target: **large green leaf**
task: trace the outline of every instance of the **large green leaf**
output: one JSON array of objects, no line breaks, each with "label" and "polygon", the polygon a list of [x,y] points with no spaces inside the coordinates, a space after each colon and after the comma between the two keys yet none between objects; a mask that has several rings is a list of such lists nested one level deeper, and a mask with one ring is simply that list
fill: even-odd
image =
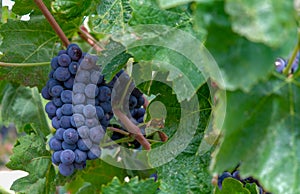
[{"label": "large green leaf", "polygon": [[97,7],[97,14],[90,16],[89,21],[90,28],[94,31],[100,33],[105,33],[110,34],[117,31],[121,31],[124,30],[131,16],[131,8],[129,5],[129,1],[127,0],[104,0],[100,2],[100,3]]},{"label": "large green leaf", "polygon": [[159,185],[159,183],[154,181],[153,179],[141,180],[139,181],[137,177],[130,179],[129,182],[121,183],[121,182],[118,178],[114,177],[111,182],[107,185],[102,187],[102,193],[105,194],[118,193],[137,194],[143,193],[144,194],[151,194],[155,193]]},{"label": "large green leaf", "polygon": [[91,11],[92,7],[91,7],[93,0],[87,0],[83,1],[79,0],[55,0],[52,5],[54,12],[61,17],[69,20],[73,18],[81,17],[87,14]]},{"label": "large green leaf", "polygon": [[201,3],[212,2],[212,0],[158,0],[160,7],[165,9],[168,8],[175,7],[179,5],[188,3],[193,2],[197,2]]},{"label": "large green leaf", "polygon": [[22,170],[28,172],[29,174],[28,176],[21,178],[15,181],[12,186],[11,189],[17,192],[37,194],[44,193],[46,194],[53,193],[55,189],[54,184],[55,171],[52,165],[50,152],[46,150],[46,143],[43,138],[34,134],[30,134],[19,138],[17,143],[13,149],[13,153],[7,166],[9,168],[13,170]]},{"label": "large green leaf", "polygon": [[2,120],[8,123],[13,122],[21,132],[29,123],[35,130],[36,134],[46,137],[50,132],[45,115],[44,108],[42,104],[41,97],[37,89],[38,88],[30,88],[22,86],[6,85],[1,103],[1,116]]},{"label": "large green leaf", "polygon": [[232,0],[228,0],[225,7],[226,11],[230,16],[232,23],[232,27],[234,31],[246,37],[250,40],[254,42],[259,42],[264,43],[270,46],[282,46],[289,42],[293,43],[297,35],[297,28],[295,18],[295,13],[293,5],[293,1],[280,0],[274,1],[270,0],[264,1],[256,0],[248,1]]},{"label": "large green leaf", "polygon": [[248,189],[244,188],[242,183],[239,181],[232,178],[226,178],[222,183],[222,188],[220,191],[217,187],[215,194],[236,194],[234,193],[243,194],[251,194],[251,193]]},{"label": "large green leaf", "polygon": [[299,79],[287,78],[277,74],[269,77],[267,81],[258,83],[252,90],[246,93],[241,91],[232,92],[228,92],[227,99],[228,106],[227,106],[225,122],[223,127],[224,137],[220,146],[215,155],[212,165],[213,169],[219,173],[236,165],[241,161],[241,173],[245,176],[253,176],[258,179],[267,190],[276,193],[281,193],[292,194],[300,192],[300,188],[299,184],[300,178],[300,150],[299,152],[300,140],[300,111],[299,107],[300,99],[300,84]]}]

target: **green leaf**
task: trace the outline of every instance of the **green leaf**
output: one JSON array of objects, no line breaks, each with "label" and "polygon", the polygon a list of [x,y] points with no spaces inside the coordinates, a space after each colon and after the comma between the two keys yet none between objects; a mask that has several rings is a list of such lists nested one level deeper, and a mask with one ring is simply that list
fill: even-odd
[{"label": "green leaf", "polygon": [[259,187],[254,183],[247,183],[245,184],[245,188],[247,188],[250,192],[252,194],[260,194]]},{"label": "green leaf", "polygon": [[219,188],[216,188],[216,190],[215,194],[251,194],[251,193],[248,189],[244,188],[242,183],[239,181],[235,179],[231,178],[225,178],[222,184],[222,188],[220,191]]},{"label": "green leaf", "polygon": [[[211,25],[208,29],[208,37],[206,43],[206,47],[212,54],[221,69],[223,78],[225,81],[224,87],[229,90],[241,89],[245,91],[249,91],[251,87],[255,84],[260,80],[266,79],[268,75],[274,68],[274,62],[277,57],[282,53],[280,50],[271,48],[264,45],[260,43],[255,43],[251,42],[244,38],[234,33],[229,27],[225,27],[216,25]],[[226,55],[223,53],[226,52]]]},{"label": "green leaf", "polygon": [[118,178],[114,177],[111,182],[107,185],[102,187],[102,193],[105,194],[118,193],[137,194],[141,193],[146,194],[151,194],[155,193],[159,185],[159,183],[154,181],[153,179],[141,180],[139,181],[137,177],[132,178],[129,182],[121,183],[121,182]]},{"label": "green leaf", "polygon": [[212,2],[212,0],[158,0],[159,4],[160,7],[165,9],[178,6],[179,5],[180,5],[192,2],[197,2],[201,3]]},{"label": "green leaf", "polygon": [[280,0],[274,1],[262,1],[258,0],[250,1],[228,0],[230,1],[226,1],[226,5],[225,7],[226,11],[230,16],[232,23],[232,30],[246,37],[250,40],[254,42],[260,42],[273,47],[283,46],[287,43],[293,43],[297,36],[297,27],[295,19],[295,11],[293,5],[293,1]]},{"label": "green leaf", "polygon": [[13,154],[10,158],[9,163],[7,163],[7,167],[13,170],[22,170],[28,172],[29,174],[28,176],[21,178],[15,181],[12,186],[11,189],[17,192],[37,194],[44,193],[46,194],[54,192],[55,189],[54,184],[55,171],[52,165],[50,152],[46,150],[46,143],[43,138],[34,134],[30,134],[19,138],[17,143],[13,149]]},{"label": "green leaf", "polygon": [[93,0],[87,0],[83,1],[77,0],[55,0],[52,5],[54,12],[62,18],[69,19],[67,20],[74,18],[81,17],[90,12],[91,7]]},{"label": "green leaf", "polygon": [[45,114],[43,105],[41,101],[41,97],[37,89],[38,88],[31,88],[20,86],[7,85],[1,103],[2,108],[1,109],[1,116],[3,121],[9,122],[13,122],[20,131],[23,131],[25,127],[29,124],[35,129],[35,133],[43,137],[47,136],[49,134],[50,130],[48,126]]},{"label": "green leaf", "polygon": [[111,34],[117,31],[123,31],[127,25],[128,22],[131,16],[131,11],[132,11],[128,0],[103,0],[97,7],[97,14],[90,16],[89,21],[89,25],[91,29],[95,32],[102,33]]},{"label": "green leaf", "polygon": [[[227,106],[225,122],[223,128],[224,137],[220,146],[214,155],[215,156],[212,165],[213,169],[219,173],[236,165],[241,161],[240,171],[244,177],[252,176],[259,180],[264,187],[271,192],[291,194],[300,192],[299,180],[300,170],[299,134],[300,132],[300,111],[299,107],[300,99],[300,89],[299,78],[286,78],[281,75],[275,74],[266,81],[258,84],[250,91],[246,93],[241,91],[231,92],[227,92],[227,104],[232,106]],[[218,112],[217,116],[222,113]]]},{"label": "green leaf", "polygon": [[[30,13],[30,15],[39,15],[43,14],[41,12],[35,3],[31,0],[14,0],[15,4],[13,6],[12,11],[17,14],[22,16]],[[48,8],[48,9],[50,8],[51,0],[44,0],[43,2]]]}]

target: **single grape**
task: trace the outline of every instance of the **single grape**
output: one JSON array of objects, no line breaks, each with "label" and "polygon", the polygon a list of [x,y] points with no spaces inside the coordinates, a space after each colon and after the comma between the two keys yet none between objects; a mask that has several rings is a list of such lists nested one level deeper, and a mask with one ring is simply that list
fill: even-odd
[{"label": "single grape", "polygon": [[63,104],[61,108],[61,111],[63,115],[68,116],[72,115],[73,113],[73,108],[72,104]]},{"label": "single grape", "polygon": [[71,58],[73,60],[77,61],[81,58],[82,54],[82,51],[77,44],[71,44],[69,45],[68,45],[67,49],[67,53]]},{"label": "single grape", "polygon": [[101,155],[101,150],[98,145],[93,145],[88,152],[88,154],[87,154],[89,159],[91,160],[99,158]]},{"label": "single grape", "polygon": [[89,71],[84,70],[81,70],[77,71],[77,73],[75,79],[77,82],[84,83],[88,83],[90,79],[90,75]]},{"label": "single grape", "polygon": [[60,124],[59,120],[56,116],[54,117],[53,117],[51,121],[53,128],[57,129],[60,128]]},{"label": "single grape", "polygon": [[99,91],[98,87],[94,84],[88,84],[87,86],[86,84],[85,91],[85,95],[89,98],[94,98],[98,95]]},{"label": "single grape", "polygon": [[50,64],[53,70],[56,70],[59,66],[58,61],[58,57],[54,57],[53,59],[52,57],[51,63],[52,64]]},{"label": "single grape", "polygon": [[94,118],[89,118],[91,119],[87,118],[85,121],[85,125],[90,128],[98,125],[99,123],[98,119]]},{"label": "single grape", "polygon": [[86,161],[87,157],[87,153],[78,149],[77,149],[74,151],[75,155],[75,162],[77,163],[81,163],[85,161]]},{"label": "single grape", "polygon": [[222,183],[225,178],[232,177],[230,173],[228,172],[224,172],[223,174],[218,177],[218,186],[221,190],[222,188]]},{"label": "single grape", "polygon": [[63,115],[62,116],[61,108],[58,108],[56,111],[56,117],[60,120]]},{"label": "single grape", "polygon": [[59,165],[59,172],[64,176],[69,176],[73,174],[74,172],[74,165],[72,164],[68,165],[61,163]]},{"label": "single grape", "polygon": [[51,101],[47,103],[45,107],[45,111],[47,112],[49,117],[53,118],[55,116],[57,108],[53,103],[53,101],[52,103]]},{"label": "single grape", "polygon": [[59,81],[65,81],[69,79],[71,75],[68,69],[69,68],[62,67],[58,67],[55,71],[53,75],[53,77]]},{"label": "single grape", "polygon": [[56,162],[59,163],[61,162],[60,157],[62,151],[56,151],[53,153],[53,157]]},{"label": "single grape", "polygon": [[50,140],[49,143],[50,149],[54,151],[59,151],[63,148],[62,147],[61,141],[60,141],[53,136]]},{"label": "single grape", "polygon": [[83,115],[87,118],[91,118],[95,117],[96,113],[96,109],[95,106],[89,104],[89,105],[84,106],[83,111]]},{"label": "single grape", "polygon": [[134,88],[131,94],[137,98],[141,97],[143,94],[138,88]]},{"label": "single grape", "polygon": [[145,109],[143,108],[140,108],[136,109],[136,116],[137,118],[142,117],[145,115]]},{"label": "single grape", "polygon": [[75,83],[73,86],[73,92],[76,93],[84,93],[85,91],[85,89],[86,85],[82,83]]},{"label": "single grape", "polygon": [[58,52],[58,56],[62,55],[63,54],[67,54],[66,50],[61,50]]},{"label": "single grape", "polygon": [[52,153],[51,159],[52,163],[56,165],[59,165],[60,162],[59,162],[55,159],[53,154]]},{"label": "single grape", "polygon": [[74,61],[68,66],[70,67],[68,67],[71,74],[76,75],[76,73],[79,67],[79,63]]},{"label": "single grape", "polygon": [[80,104],[73,106],[73,113],[76,113],[83,114],[83,110],[84,106],[83,104]]},{"label": "single grape", "polygon": [[109,125],[109,121],[108,118],[107,120],[105,116],[104,118],[100,120],[100,122],[103,127],[107,127]]},{"label": "single grape", "polygon": [[77,129],[79,135],[82,139],[89,138],[89,134],[90,132],[88,127],[86,126],[82,126]]},{"label": "single grape", "polygon": [[75,158],[75,153],[71,150],[66,149],[68,150],[63,150],[60,155],[60,159],[62,163],[68,165],[68,164],[72,164],[74,162]]},{"label": "single grape", "polygon": [[138,124],[139,123],[143,123],[144,121],[144,117],[141,117],[137,119]]},{"label": "single grape", "polygon": [[100,119],[104,118],[104,112],[101,106],[97,106],[95,107],[96,109],[96,114],[98,118],[98,120],[102,120]]},{"label": "single grape", "polygon": [[110,100],[111,96],[111,89],[109,87],[105,86],[101,86],[100,88],[99,86],[99,90],[98,99],[103,102],[108,101]]},{"label": "single grape", "polygon": [[61,99],[63,103],[70,103],[71,105],[72,101],[72,91],[70,90],[64,90],[61,94]]},{"label": "single grape", "polygon": [[42,88],[41,93],[42,97],[47,100],[51,100],[52,97],[50,95],[48,91],[50,89],[46,86]]},{"label": "single grape", "polygon": [[98,84],[98,85],[102,83],[104,79],[104,76],[102,75],[101,74],[99,71],[93,71],[91,74],[90,78],[90,82],[94,84]]},{"label": "single grape", "polygon": [[134,108],[137,104],[137,98],[135,96],[131,95],[130,94],[129,101],[129,108]]},{"label": "single grape", "polygon": [[62,144],[62,148],[65,150],[70,150],[74,151],[77,147],[77,145],[75,144],[69,144],[63,141]]},{"label": "single grape", "polygon": [[60,120],[60,126],[63,128],[68,129],[66,128],[71,128],[72,124],[71,126],[71,116],[62,116]]},{"label": "single grape", "polygon": [[63,102],[62,102],[60,97],[54,97],[52,100],[53,104],[57,107],[61,107],[63,104]]},{"label": "single grape", "polygon": [[76,113],[78,114],[73,114],[73,118],[76,126],[77,128],[83,126],[85,123],[85,119],[83,115],[81,114]]},{"label": "single grape", "polygon": [[88,151],[92,146],[93,145],[90,139],[86,138],[88,139],[79,139],[77,143],[78,148],[82,151]]},{"label": "single grape", "polygon": [[63,67],[65,67],[69,66],[70,62],[71,64],[71,59],[69,55],[65,54],[61,54],[58,58],[58,64]]},{"label": "single grape", "polygon": [[78,133],[75,129],[71,128],[68,128],[68,129],[64,131],[63,136],[64,141],[69,144],[74,144],[78,141],[79,135],[78,137]]},{"label": "single grape", "polygon": [[105,101],[107,102],[101,102],[100,105],[102,108],[105,114],[106,113],[111,113],[112,111],[112,107],[110,101]]},{"label": "single grape", "polygon": [[72,89],[73,87],[74,81],[74,77],[70,77],[69,79],[64,82],[64,86],[68,89]]},{"label": "single grape", "polygon": [[152,173],[154,174],[151,174],[149,178],[154,178],[155,183],[158,179],[158,177],[157,173]]},{"label": "single grape", "polygon": [[80,67],[83,69],[88,70],[95,68],[96,63],[97,59],[97,57],[90,55],[87,54],[81,61],[80,63]]},{"label": "single grape", "polygon": [[57,85],[60,85],[60,82],[55,79],[52,78],[48,80],[46,84],[46,86],[50,89]]},{"label": "single grape", "polygon": [[277,72],[282,73],[287,64],[287,61],[285,59],[281,58],[277,58],[275,62],[275,67]]},{"label": "single grape", "polygon": [[142,96],[141,95],[138,99],[138,103],[137,106],[139,107],[144,105],[145,101],[144,97]]},{"label": "single grape", "polygon": [[73,104],[76,105],[83,104],[86,100],[86,99],[85,95],[81,93],[78,93],[74,95],[73,98]]},{"label": "single grape", "polygon": [[63,134],[65,130],[64,128],[58,128],[56,131],[55,135],[54,136],[55,138],[61,141],[63,140]]},{"label": "single grape", "polygon": [[101,139],[103,139],[105,133],[102,127],[100,126],[102,125],[99,125],[90,129],[89,136],[92,142],[98,144],[100,143]]}]

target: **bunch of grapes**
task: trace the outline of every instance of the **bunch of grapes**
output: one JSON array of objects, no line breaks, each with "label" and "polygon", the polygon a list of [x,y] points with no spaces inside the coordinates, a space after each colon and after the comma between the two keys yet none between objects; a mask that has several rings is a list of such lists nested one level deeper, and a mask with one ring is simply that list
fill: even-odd
[{"label": "bunch of grapes", "polygon": [[224,179],[229,178],[233,178],[240,181],[244,185],[248,183],[251,184],[256,184],[258,186],[259,190],[259,194],[272,194],[268,192],[265,192],[263,188],[259,183],[257,180],[252,177],[248,177],[244,179],[241,178],[238,170],[234,170],[232,173],[225,171],[227,172],[223,172],[220,176],[218,176],[217,186],[218,184],[219,189],[222,189],[222,184],[224,180]]},{"label": "bunch of grapes", "polygon": [[[285,68],[286,68],[289,61],[290,60],[287,60],[283,58],[280,57],[276,59],[275,63],[275,67],[277,72],[282,73]],[[289,73],[293,73],[297,71],[299,65],[300,53],[300,52],[298,52],[296,58],[294,60],[291,68],[291,72]]]},{"label": "bunch of grapes", "polygon": [[[51,66],[52,70],[49,74],[49,79],[46,85],[41,92],[43,97],[50,101],[46,104],[45,109],[49,117],[52,121],[52,126],[57,130],[49,142],[50,149],[53,150],[52,161],[55,165],[58,165],[60,173],[65,176],[69,176],[73,173],[75,169],[83,169],[86,165],[86,160],[91,160],[99,158],[101,154],[101,150],[99,146],[100,142],[103,138],[107,128],[113,115],[111,100],[112,91],[118,77],[124,73],[123,69],[115,76],[111,82],[106,83],[104,77],[101,73],[100,68],[96,65],[97,57],[85,53],[75,44],[70,44],[66,50],[61,50],[58,55],[51,60]],[[130,109],[135,113],[131,116],[143,123],[143,117],[145,113],[145,109],[141,108],[144,102],[143,94],[138,90],[134,88],[136,94],[131,95],[129,105]]]}]

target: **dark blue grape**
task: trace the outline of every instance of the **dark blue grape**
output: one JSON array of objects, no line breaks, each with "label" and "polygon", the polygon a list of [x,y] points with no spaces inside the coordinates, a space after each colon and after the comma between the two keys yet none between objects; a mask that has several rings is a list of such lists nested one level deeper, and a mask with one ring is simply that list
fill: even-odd
[{"label": "dark blue grape", "polygon": [[139,123],[143,123],[144,121],[144,117],[141,117],[137,119],[138,124]]},{"label": "dark blue grape", "polygon": [[64,141],[69,144],[74,144],[78,141],[79,135],[78,137],[78,133],[75,129],[71,128],[68,128],[68,129],[64,131],[63,136]]},{"label": "dark blue grape", "polygon": [[154,178],[155,183],[158,179],[158,177],[157,173],[152,173],[154,174],[151,174],[149,178]]},{"label": "dark blue grape", "polygon": [[52,103],[51,101],[47,103],[45,107],[45,111],[47,112],[49,117],[53,118],[55,116],[57,108],[53,103],[53,101]]},{"label": "dark blue grape", "polygon": [[49,146],[51,150],[55,151],[59,151],[63,148],[62,147],[61,141],[60,141],[53,136],[50,140],[49,142]]},{"label": "dark blue grape", "polygon": [[54,136],[55,138],[61,141],[63,140],[63,134],[65,130],[64,128],[58,128],[56,131],[55,135]]},{"label": "dark blue grape", "polygon": [[50,89],[56,85],[60,85],[60,82],[55,79],[49,79],[46,84],[46,86]]},{"label": "dark blue grape", "polygon": [[85,95],[81,93],[78,93],[74,95],[73,98],[73,104],[76,105],[83,104],[86,100],[86,99]]},{"label": "dark blue grape", "polygon": [[104,118],[104,112],[101,106],[97,106],[95,107],[96,109],[96,114],[98,118],[98,120],[102,120],[100,119]]},{"label": "dark blue grape", "polygon": [[111,99],[111,89],[109,87],[105,86],[101,86],[100,88],[99,86],[99,90],[98,99],[103,102],[108,101]]},{"label": "dark blue grape", "polygon": [[75,158],[75,153],[71,150],[67,150],[69,149],[62,151],[60,155],[60,159],[63,164],[68,164],[66,165],[71,164],[74,162]]},{"label": "dark blue grape", "polygon": [[277,58],[275,62],[276,71],[280,73],[282,73],[287,64],[287,61],[285,59],[281,58]]},{"label": "dark blue grape", "polygon": [[54,97],[52,100],[53,104],[58,107],[61,107],[63,104],[63,102],[62,102],[60,97]]},{"label": "dark blue grape", "polygon": [[89,132],[90,134],[89,129],[87,126],[82,126],[77,129],[79,135],[82,139],[89,138]]},{"label": "dark blue grape", "polygon": [[57,85],[51,88],[51,95],[54,97],[59,97],[64,89],[62,86],[58,85]]},{"label": "dark blue grape", "polygon": [[68,165],[61,163],[59,165],[59,170],[60,174],[62,174],[64,176],[69,176],[73,174],[74,172],[74,165],[72,164]]},{"label": "dark blue grape", "polygon": [[81,114],[73,114],[73,117],[75,124],[77,128],[83,126],[85,123],[85,119],[83,115]]},{"label": "dark blue grape", "polygon": [[85,91],[85,95],[89,98],[94,98],[98,95],[99,91],[98,87],[94,84],[88,84],[87,86],[86,84]]},{"label": "dark blue grape", "polygon": [[60,125],[61,127],[66,129],[67,128],[71,128],[72,124],[71,126],[71,116],[62,116],[60,120]]},{"label": "dark blue grape", "polygon": [[50,95],[48,91],[50,89],[46,86],[42,88],[41,93],[42,97],[47,100],[51,100],[52,97]]},{"label": "dark blue grape", "polygon": [[98,145],[93,145],[88,152],[88,154],[87,154],[89,159],[91,160],[99,158],[101,155],[101,150]]},{"label": "dark blue grape", "polygon": [[59,163],[61,162],[60,157],[62,151],[56,151],[53,153],[53,157],[56,162]]},{"label": "dark blue grape", "polygon": [[72,102],[72,91],[70,90],[64,90],[61,94],[61,99],[63,103],[67,103],[71,104]]},{"label": "dark blue grape", "polygon": [[129,108],[134,108],[137,104],[137,98],[135,96],[131,95],[129,98]]},{"label": "dark blue grape", "polygon": [[138,102],[137,106],[139,107],[144,105],[145,101],[143,96],[141,96],[138,98]]},{"label": "dark blue grape", "polygon": [[75,144],[69,144],[65,142],[62,142],[62,148],[65,150],[70,150],[74,151],[77,147],[77,145]]},{"label": "dark blue grape", "polygon": [[82,83],[75,83],[73,86],[73,92],[76,93],[83,93],[84,94],[85,89],[86,85]]},{"label": "dark blue grape", "polygon": [[59,165],[60,161],[59,163],[54,157],[54,154],[52,154],[51,159],[53,164],[58,165]]},{"label": "dark blue grape", "polygon": [[62,115],[63,117],[61,110],[61,108],[58,108],[56,111],[56,117],[59,119],[61,119]]},{"label": "dark blue grape", "polygon": [[137,118],[142,117],[145,115],[145,109],[143,108],[140,108],[136,109],[136,116]]},{"label": "dark blue grape", "polygon": [[225,178],[232,177],[230,173],[228,172],[224,172],[223,174],[218,177],[218,186],[221,190],[222,188],[222,183]]},{"label": "dark blue grape", "polygon": [[141,97],[143,94],[138,88],[134,88],[131,94],[132,95],[136,97],[137,98]]},{"label": "dark blue grape", "polygon": [[62,55],[63,54],[67,54],[66,50],[61,50],[58,52],[58,56]]},{"label": "dark blue grape", "polygon": [[55,71],[53,75],[54,79],[55,78],[59,81],[65,81],[69,79],[71,75],[68,69],[69,68],[62,67],[58,67]]},{"label": "dark blue grape", "polygon": [[71,60],[70,56],[67,55],[67,54],[63,54],[59,56],[58,59],[58,64],[63,67],[68,67],[71,62]]},{"label": "dark blue grape", "polygon": [[83,110],[84,106],[83,104],[80,104],[73,106],[73,113],[76,113],[83,114]]},{"label": "dark blue grape", "polygon": [[102,75],[101,74],[99,71],[93,71],[90,76],[90,81],[91,83],[99,85],[100,84],[103,82],[104,76]]},{"label": "dark blue grape", "polygon": [[107,102],[101,102],[100,105],[102,108],[105,114],[106,113],[111,113],[112,111],[112,107],[110,101],[105,101]]},{"label": "dark blue grape", "polygon": [[73,114],[73,105],[71,104],[63,104],[61,108],[61,111],[63,115],[69,116]]},{"label": "dark blue grape", "polygon": [[79,63],[78,62],[74,62],[74,60],[69,66],[69,70],[71,74],[75,75],[79,67]]},{"label": "dark blue grape", "polygon": [[75,79],[77,82],[84,83],[88,83],[90,79],[90,75],[89,71],[83,70],[79,70],[76,75]]},{"label": "dark blue grape", "polygon": [[75,155],[75,162],[77,163],[81,163],[85,161],[86,161],[87,157],[87,153],[78,149],[77,149],[74,151]]},{"label": "dark blue grape", "polygon": [[51,121],[52,123],[53,128],[57,129],[60,128],[60,123],[58,118],[57,117],[53,117]]},{"label": "dark blue grape", "polygon": [[68,89],[72,89],[73,87],[74,82],[74,78],[72,77],[69,78],[69,79],[64,82],[64,86]]},{"label": "dark blue grape", "polygon": [[232,173],[232,177],[238,180],[241,180],[239,171],[237,171],[239,170],[235,171]]},{"label": "dark blue grape", "polygon": [[79,139],[77,143],[78,148],[82,151],[88,151],[92,146],[93,145],[90,139],[86,138],[88,139]]},{"label": "dark blue grape", "polygon": [[105,116],[104,118],[100,120],[100,122],[103,127],[107,127],[109,125],[109,121],[108,118],[107,120]]},{"label": "dark blue grape", "polygon": [[51,79],[53,78],[53,73],[54,75],[55,70],[51,70],[49,74],[48,73],[48,78]]},{"label": "dark blue grape", "polygon": [[90,129],[89,136],[92,142],[98,144],[100,143],[101,139],[103,139],[105,133],[102,127],[100,126],[102,125],[99,125]]},{"label": "dark blue grape", "polygon": [[89,70],[95,68],[96,63],[97,59],[97,57],[90,55],[87,54],[80,62],[80,66],[82,69]]},{"label": "dark blue grape", "polygon": [[78,61],[82,56],[82,51],[77,44],[70,44],[69,46],[68,44],[67,51],[66,49],[68,55],[70,56],[72,60]]},{"label": "dark blue grape", "polygon": [[83,111],[83,115],[87,118],[91,118],[95,117],[96,113],[96,109],[95,106],[89,104],[89,105],[84,106]]},{"label": "dark blue grape", "polygon": [[58,61],[58,57],[53,57],[55,58],[52,58],[51,62],[51,66],[53,70],[56,70],[59,66]]}]

